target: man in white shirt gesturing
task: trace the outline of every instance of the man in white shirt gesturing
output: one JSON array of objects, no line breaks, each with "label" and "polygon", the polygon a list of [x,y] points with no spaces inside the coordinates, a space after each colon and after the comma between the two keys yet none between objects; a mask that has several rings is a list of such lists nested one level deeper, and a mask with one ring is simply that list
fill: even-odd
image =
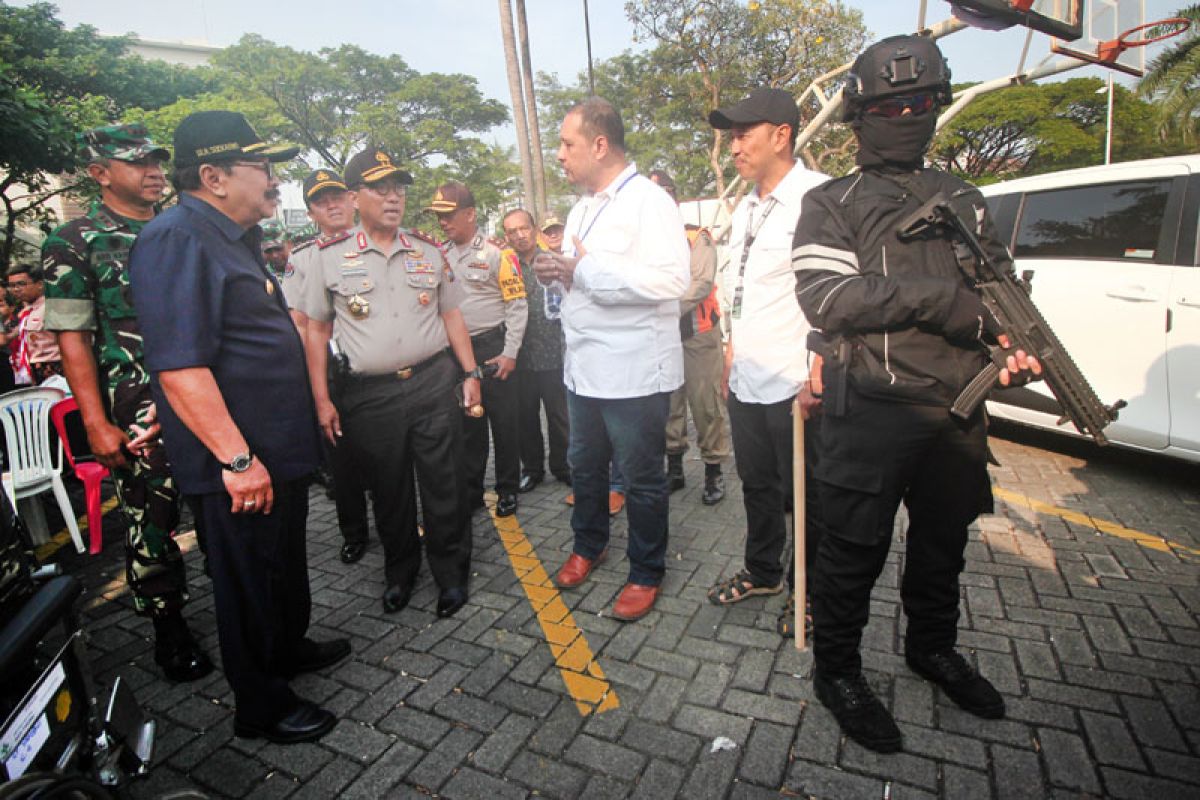
[{"label": "man in white shirt gesturing", "polygon": [[614,618],[636,620],[652,609],[664,575],[668,530],[668,488],[664,471],[665,431],[671,392],[683,384],[683,364],[679,325],[679,300],[689,283],[689,251],[681,217],[671,196],[638,171],[625,154],[623,124],[615,107],[595,96],[573,107],[563,120],[558,158],[568,179],[586,193],[568,216],[564,234],[564,255],[542,254],[534,264],[538,280],[548,285],[559,282],[565,293],[561,311],[565,337],[564,372],[570,423],[569,457],[576,500],[572,517],[574,551],[554,580],[563,589],[581,585],[606,552],[609,536],[609,462],[612,457],[625,477],[629,526],[629,579],[613,606]]}]

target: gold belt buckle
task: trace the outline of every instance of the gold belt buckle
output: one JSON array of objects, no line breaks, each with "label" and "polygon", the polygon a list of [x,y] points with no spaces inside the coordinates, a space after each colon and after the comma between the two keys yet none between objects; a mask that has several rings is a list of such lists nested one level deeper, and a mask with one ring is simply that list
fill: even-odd
[{"label": "gold belt buckle", "polygon": [[411,378],[413,374],[413,367],[406,367],[396,371],[396,377],[401,380],[407,380]]}]

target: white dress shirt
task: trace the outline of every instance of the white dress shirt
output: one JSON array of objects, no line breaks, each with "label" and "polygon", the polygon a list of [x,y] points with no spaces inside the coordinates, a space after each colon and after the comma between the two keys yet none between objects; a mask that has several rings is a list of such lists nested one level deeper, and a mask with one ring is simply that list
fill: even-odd
[{"label": "white dress shirt", "polygon": [[564,382],[568,390],[582,396],[608,399],[641,397],[674,390],[683,383],[683,361],[679,327],[679,301],[690,282],[689,251],[682,218],[674,201],[662,188],[644,176],[630,163],[606,188],[577,202],[569,214],[564,231],[564,252],[573,255],[573,237],[580,237],[586,255],[579,261],[561,309],[565,339]]},{"label": "white dress shirt", "polygon": [[[806,191],[829,180],[827,176],[807,169],[798,161],[767,197],[760,197],[757,186],[743,198],[731,216],[728,258],[720,276],[723,311],[729,323],[734,354],[729,383],[730,389],[741,402],[768,404],[792,399],[807,376],[807,335],[811,328],[801,310],[796,297],[796,283],[791,260],[792,241]],[[734,315],[738,286],[742,286],[740,312]],[[745,274],[740,276],[740,266],[745,255]],[[747,234],[752,234],[752,241],[746,253]]]}]

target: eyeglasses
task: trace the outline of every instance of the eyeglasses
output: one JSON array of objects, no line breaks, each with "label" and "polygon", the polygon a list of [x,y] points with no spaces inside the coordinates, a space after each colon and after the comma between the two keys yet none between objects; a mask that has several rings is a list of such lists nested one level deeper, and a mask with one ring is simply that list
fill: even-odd
[{"label": "eyeglasses", "polygon": [[379,182],[375,183],[366,183],[362,185],[373,194],[379,197],[386,197],[392,194],[403,199],[406,195],[406,190],[404,185],[396,182]]},{"label": "eyeglasses", "polygon": [[255,169],[263,172],[268,178],[272,177],[272,171],[271,162],[267,160],[259,161],[236,161],[232,163],[237,166],[243,166]]},{"label": "eyeglasses", "polygon": [[921,115],[927,113],[933,109],[936,101],[934,95],[925,93],[907,96],[890,98],[874,102],[864,107],[864,114],[891,119],[901,117],[906,111],[913,115]]}]

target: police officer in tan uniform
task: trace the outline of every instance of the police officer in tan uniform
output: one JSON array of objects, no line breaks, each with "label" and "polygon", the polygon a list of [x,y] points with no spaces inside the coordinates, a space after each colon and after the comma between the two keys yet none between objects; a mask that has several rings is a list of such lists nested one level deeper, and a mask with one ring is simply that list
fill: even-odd
[{"label": "police officer in tan uniform", "polygon": [[[464,292],[437,246],[423,236],[400,228],[410,175],[396,167],[386,153],[370,148],[350,159],[345,171],[345,184],[353,192],[361,223],[343,234],[320,242],[314,270],[305,276],[303,309],[308,319],[305,342],[318,420],[327,439],[348,451],[361,468],[373,496],[376,523],[385,554],[384,612],[397,612],[407,605],[419,571],[422,540],[434,579],[439,587],[438,616],[451,616],[466,603],[471,547],[470,525],[462,507],[461,418],[453,387],[463,371],[463,405],[472,406],[479,403],[479,373],[461,312]],[[349,361],[350,373],[334,404],[330,397],[326,368],[330,335],[335,335]],[[414,469],[420,490],[425,536],[418,537]]]},{"label": "police officer in tan uniform", "polygon": [[495,374],[483,380],[482,394],[486,418],[468,418],[464,424],[464,464],[467,510],[483,507],[483,481],[487,463],[489,423],[495,446],[496,516],[510,516],[516,511],[520,468],[518,425],[519,399],[517,381],[512,376],[527,324],[527,302],[519,263],[512,252],[506,255],[477,229],[474,196],[464,184],[452,181],[439,186],[427,211],[434,212],[447,239],[445,254],[465,294],[461,309],[470,334],[475,355],[479,362],[494,366]]}]

